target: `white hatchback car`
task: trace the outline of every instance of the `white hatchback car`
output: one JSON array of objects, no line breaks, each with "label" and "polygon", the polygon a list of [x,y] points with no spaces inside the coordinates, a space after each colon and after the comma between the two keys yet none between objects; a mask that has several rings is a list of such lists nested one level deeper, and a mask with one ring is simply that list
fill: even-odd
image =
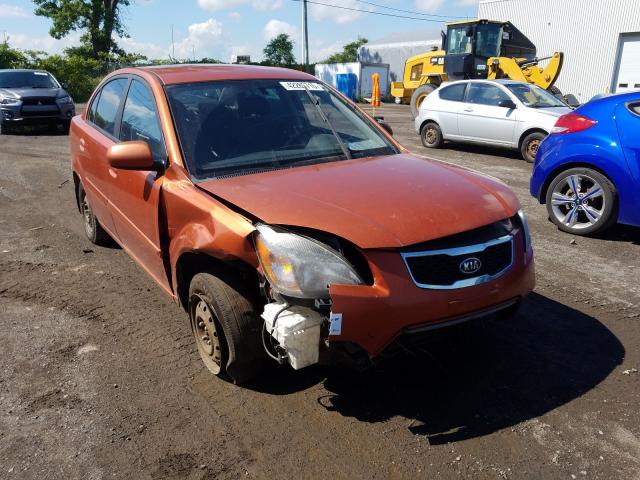
[{"label": "white hatchback car", "polygon": [[418,115],[415,120],[416,130],[420,133],[423,145],[429,148],[439,148],[445,141],[471,142],[520,150],[522,157],[529,162],[533,162],[539,145],[553,127],[558,118],[572,110],[568,105],[544,89],[531,84],[509,80],[463,80],[444,84],[426,97],[420,106]]}]

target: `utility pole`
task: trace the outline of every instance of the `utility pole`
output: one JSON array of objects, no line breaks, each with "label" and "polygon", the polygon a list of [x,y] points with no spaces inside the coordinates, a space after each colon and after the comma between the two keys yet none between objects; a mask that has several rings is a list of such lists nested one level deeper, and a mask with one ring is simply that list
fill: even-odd
[{"label": "utility pole", "polygon": [[302,57],[302,61],[305,66],[309,66],[309,58],[308,35],[308,29],[307,6],[307,0],[303,0],[302,4],[303,12],[302,10],[303,20],[303,34]]},{"label": "utility pole", "polygon": [[174,26],[172,23],[171,28],[172,47],[172,61],[175,61],[175,52],[174,33]]}]

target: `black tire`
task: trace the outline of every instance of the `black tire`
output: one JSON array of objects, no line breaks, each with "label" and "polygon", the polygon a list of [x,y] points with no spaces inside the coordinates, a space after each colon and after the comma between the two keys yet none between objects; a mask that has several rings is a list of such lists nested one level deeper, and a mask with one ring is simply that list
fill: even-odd
[{"label": "black tire", "polygon": [[4,135],[12,133],[11,132],[11,128],[9,125],[3,124],[1,121],[0,124],[0,135]]},{"label": "black tire", "polygon": [[[565,232],[577,235],[590,235],[602,232],[611,227],[617,220],[617,191],[613,183],[605,176],[599,172],[589,168],[581,167],[566,170],[560,173],[552,180],[546,193],[546,205],[550,220],[561,230]],[[565,209],[561,206],[556,205],[554,210],[554,205],[552,202],[554,199],[554,192],[559,185],[570,177],[576,175],[584,177],[581,187],[590,179],[598,183],[601,188],[602,193],[600,203],[592,206],[596,208],[600,207],[601,213],[597,221],[589,226],[583,227],[566,225],[562,220],[558,218],[558,212],[563,213],[567,210],[572,209],[572,204],[567,205]],[[585,218],[587,214],[583,207],[578,214]],[[597,199],[593,198],[588,201],[594,201]]]},{"label": "black tire", "polygon": [[[190,283],[188,309],[192,330],[200,356],[207,367],[214,374],[223,378],[229,378],[234,384],[243,384],[255,377],[260,371],[264,363],[265,355],[261,341],[262,321],[256,311],[254,305],[239,279],[229,272],[219,271],[210,273],[206,272],[196,274]],[[206,341],[207,335],[210,343]]]},{"label": "black tire", "polygon": [[433,92],[437,88],[433,85],[428,84],[419,87],[415,90],[411,98],[410,107],[411,105],[411,113],[414,119],[418,116],[419,108],[422,102],[426,96]]},{"label": "black tire", "polygon": [[422,127],[420,135],[422,142],[423,146],[427,148],[440,148],[443,143],[443,137],[442,132],[438,124],[434,122],[428,122]]},{"label": "black tire", "polygon": [[546,138],[547,134],[540,132],[535,132],[526,136],[522,141],[520,147],[520,152],[523,159],[529,163],[533,163],[539,147],[540,143]]},{"label": "black tire", "polygon": [[68,135],[70,130],[70,121],[65,121],[60,125],[62,126],[62,130],[65,135]]},{"label": "black tire", "polygon": [[83,216],[85,232],[89,240],[96,245],[108,245],[113,241],[109,235],[103,228],[91,208],[81,183],[78,187],[78,205]]}]

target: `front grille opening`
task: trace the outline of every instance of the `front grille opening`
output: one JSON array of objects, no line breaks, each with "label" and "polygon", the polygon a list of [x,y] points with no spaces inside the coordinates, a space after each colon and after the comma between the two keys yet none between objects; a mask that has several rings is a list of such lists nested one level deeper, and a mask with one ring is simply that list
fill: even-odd
[{"label": "front grille opening", "polygon": [[[484,251],[450,255],[446,253],[430,255],[426,251],[424,256],[405,257],[406,262],[416,284],[434,286],[452,286],[457,282],[484,276],[494,277],[510,266],[512,262],[512,241],[508,241],[487,247]],[[469,258],[475,258],[481,261],[482,266],[478,271],[468,274],[462,272],[460,266],[462,262]]]}]

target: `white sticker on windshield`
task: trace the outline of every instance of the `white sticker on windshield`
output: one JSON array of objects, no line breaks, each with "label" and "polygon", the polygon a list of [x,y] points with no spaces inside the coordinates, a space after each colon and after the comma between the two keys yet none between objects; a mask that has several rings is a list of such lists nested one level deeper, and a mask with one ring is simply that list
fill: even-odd
[{"label": "white sticker on windshield", "polygon": [[33,71],[34,75],[44,76],[48,76],[49,75],[45,72],[34,72]]},{"label": "white sticker on windshield", "polygon": [[303,90],[307,89],[311,91],[325,91],[322,85],[318,83],[312,82],[294,82],[290,81],[286,82],[284,81],[279,83],[287,90],[292,91],[299,90]]},{"label": "white sticker on windshield", "polygon": [[341,335],[342,313],[333,313],[333,311],[330,315],[330,324],[329,335]]}]

